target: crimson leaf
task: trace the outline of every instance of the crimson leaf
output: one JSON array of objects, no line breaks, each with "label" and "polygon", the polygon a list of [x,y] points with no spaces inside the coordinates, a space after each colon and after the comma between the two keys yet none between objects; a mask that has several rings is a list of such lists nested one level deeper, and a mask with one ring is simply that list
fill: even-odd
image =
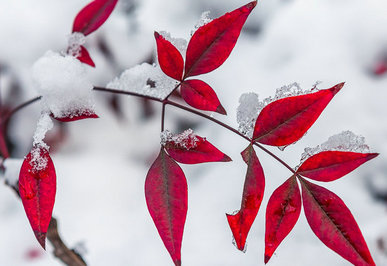
[{"label": "crimson leaf", "polygon": [[308,222],[315,235],[328,247],[350,262],[356,265],[375,265],[361,232],[354,218],[349,210],[341,199],[331,191],[300,178],[302,186],[302,195],[305,214]]},{"label": "crimson leaf", "polygon": [[240,32],[247,18],[258,2],[254,1],[222,16],[199,28],[193,35],[188,45],[186,55],[186,61],[184,79],[188,77],[202,74],[210,72],[222,65],[229,56],[235,45],[240,34]]},{"label": "crimson leaf", "polygon": [[322,181],[326,182],[331,181],[338,179],[352,171],[364,163],[374,158],[379,155],[376,153],[360,153],[340,151],[324,151],[310,157],[298,168],[297,173],[299,174],[317,181]]},{"label": "crimson leaf", "polygon": [[227,162],[231,161],[231,158],[219,150],[208,141],[206,139],[196,135],[194,136],[188,136],[189,139],[185,140],[183,143],[174,141],[169,141],[165,144],[165,148],[169,155],[175,160],[181,163],[188,164],[195,164],[209,162]]},{"label": "crimson leaf", "polygon": [[331,100],[340,90],[344,85],[344,83],[340,83],[329,89],[321,90],[317,92],[304,95],[288,97],[273,102],[269,104],[260,112],[255,125],[253,136],[253,140],[265,144],[275,146],[281,146],[288,145],[300,139],[313,124]]},{"label": "crimson leaf", "polygon": [[275,190],[269,200],[266,211],[266,221],[265,244],[265,264],[269,261],[272,255],[283,240],[290,232],[295,225],[299,217],[301,210],[301,196],[295,176],[292,176],[279,187]]},{"label": "crimson leaf", "polygon": [[56,188],[56,176],[54,166],[47,150],[43,149],[35,148],[26,156],[21,168],[19,178],[19,190],[21,199],[27,216],[33,231],[40,245],[45,249],[45,240],[47,231],[50,221],[55,200]]},{"label": "crimson leaf", "polygon": [[184,66],[184,61],[180,53],[175,46],[161,35],[155,31],[154,35],[156,40],[158,60],[160,67],[165,74],[172,78],[180,81],[182,78]]},{"label": "crimson leaf", "polygon": [[80,32],[84,34],[84,35],[88,35],[98,29],[108,18],[112,12],[118,0],[95,0],[86,6],[79,12],[75,18],[73,25],[73,32]]},{"label": "crimson leaf", "polygon": [[175,265],[181,265],[181,245],[183,233],[187,210],[187,184],[185,176],[182,170],[176,162],[165,153],[164,149],[161,149],[160,153],[148,172],[145,183],[145,193],[148,209],[164,244],[170,254]]},{"label": "crimson leaf", "polygon": [[265,183],[264,172],[251,143],[241,154],[243,159],[248,166],[244,186],[241,207],[239,211],[234,215],[226,214],[227,218],[238,248],[240,250],[244,250],[247,236],[252,224],[254,221],[260,207],[264,193]]},{"label": "crimson leaf", "polygon": [[91,67],[95,67],[95,64],[91,58],[87,50],[84,46],[80,46],[80,52],[78,56],[76,58],[81,62],[91,66]]},{"label": "crimson leaf", "polygon": [[210,111],[214,111],[226,115],[226,111],[221,104],[216,94],[212,88],[206,83],[200,80],[185,80],[181,85],[181,95],[184,100],[191,106],[201,110]]}]

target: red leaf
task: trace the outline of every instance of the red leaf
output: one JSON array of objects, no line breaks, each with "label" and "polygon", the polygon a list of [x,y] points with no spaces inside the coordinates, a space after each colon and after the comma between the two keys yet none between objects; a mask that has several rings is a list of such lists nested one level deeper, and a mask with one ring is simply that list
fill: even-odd
[{"label": "red leaf", "polygon": [[255,219],[261,204],[264,192],[265,184],[264,173],[261,165],[251,144],[241,153],[243,159],[248,166],[244,186],[241,207],[240,211],[234,215],[226,214],[228,221],[237,245],[238,249],[243,251],[245,247],[245,244],[248,233]]},{"label": "red leaf", "polygon": [[302,195],[305,214],[308,222],[315,235],[328,247],[350,262],[356,265],[375,265],[368,249],[367,245],[357,224],[350,211],[341,199],[331,191],[300,178],[302,186]]},{"label": "red leaf", "polygon": [[214,111],[226,115],[226,112],[222,105],[221,105],[217,96],[213,89],[206,83],[200,80],[185,80],[181,85],[181,95],[184,100],[191,106],[201,110],[210,111]]},{"label": "red leaf", "polygon": [[45,249],[45,240],[47,231],[50,221],[55,200],[56,188],[56,176],[54,166],[47,150],[38,148],[34,148],[26,157],[21,168],[19,178],[19,190],[23,205],[33,231],[40,245]]},{"label": "red leaf", "polygon": [[210,72],[222,65],[229,56],[236,43],[242,28],[247,18],[258,2],[254,1],[222,16],[199,28],[193,35],[187,47],[185,71],[184,78],[185,78]]},{"label": "red leaf", "polygon": [[80,32],[84,34],[84,35],[88,35],[98,29],[108,18],[112,12],[118,0],[95,0],[86,6],[79,12],[75,18],[73,25],[73,32]]},{"label": "red leaf", "polygon": [[84,46],[80,46],[80,52],[78,56],[76,58],[81,62],[91,66],[91,67],[95,67],[95,64],[91,58],[87,50]]},{"label": "red leaf", "polygon": [[183,233],[187,210],[187,184],[185,176],[182,170],[176,162],[165,153],[164,149],[161,149],[160,153],[148,172],[145,183],[145,193],[148,209],[164,244],[170,254],[175,265],[181,265],[181,245]]},{"label": "red leaf", "polygon": [[349,173],[364,163],[374,158],[379,155],[376,153],[360,153],[340,151],[324,151],[310,157],[298,168],[297,173],[299,174],[317,181],[321,181],[326,182],[336,180]]},{"label": "red leaf", "polygon": [[269,200],[266,211],[266,221],[265,244],[265,264],[269,261],[272,255],[283,240],[290,232],[295,225],[299,217],[301,210],[301,197],[296,178],[293,176],[275,190]]},{"label": "red leaf", "polygon": [[84,119],[93,118],[99,118],[98,114],[97,116],[93,111],[82,111],[84,112],[79,112],[73,115],[64,117],[56,117],[51,114],[51,118],[52,117],[57,120],[61,122],[71,122]]},{"label": "red leaf", "polygon": [[180,81],[182,78],[184,65],[184,61],[180,53],[174,45],[167,40],[161,35],[155,31],[154,35],[156,40],[157,48],[158,61],[163,72],[167,75],[172,78]]},{"label": "red leaf", "polygon": [[300,139],[318,118],[324,109],[335,95],[344,86],[344,82],[332,87],[332,88],[304,95],[288,97],[273,102],[267,105],[260,113],[257,119],[254,130],[253,140],[263,144],[275,146],[281,146],[288,145]]},{"label": "red leaf", "polygon": [[381,61],[377,62],[373,68],[373,73],[376,75],[382,75],[386,73],[387,71],[387,58]]},{"label": "red leaf", "polygon": [[165,144],[165,148],[169,155],[175,160],[181,163],[188,164],[195,164],[209,162],[227,162],[231,161],[231,158],[219,150],[208,141],[206,139],[196,135],[190,136],[182,143],[181,142],[169,141]]}]

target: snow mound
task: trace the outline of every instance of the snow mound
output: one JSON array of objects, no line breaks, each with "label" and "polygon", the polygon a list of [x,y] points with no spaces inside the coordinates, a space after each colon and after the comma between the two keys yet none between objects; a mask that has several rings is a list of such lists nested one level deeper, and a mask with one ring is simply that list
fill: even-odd
[{"label": "snow mound", "polygon": [[205,25],[211,22],[212,20],[214,20],[209,17],[210,13],[210,11],[206,11],[202,13],[200,18],[198,22],[195,24],[194,28],[195,29],[191,31],[191,37],[195,32],[196,30]]},{"label": "snow mound", "polygon": [[166,130],[160,133],[161,142],[160,142],[162,146],[166,145],[168,143],[172,143],[178,147],[187,150],[196,148],[198,144],[199,140],[196,135],[192,129],[188,129],[183,132],[179,134],[174,135],[168,130]]},{"label": "snow mound", "polygon": [[70,117],[86,113],[94,112],[94,101],[92,95],[93,84],[88,79],[85,65],[74,57],[66,55],[64,56],[49,50],[44,56],[37,60],[33,66],[32,70],[32,74],[36,89],[42,97],[43,111],[52,113],[54,117],[61,118],[66,117]]},{"label": "snow mound", "polygon": [[81,51],[81,47],[85,42],[86,40],[85,35],[79,32],[74,32],[68,36],[68,49],[67,54],[77,57],[79,56]]},{"label": "snow mound", "polygon": [[143,63],[132,68],[128,69],[123,72],[119,78],[115,78],[114,80],[107,84],[108,88],[137,93],[142,95],[154,97],[162,100],[168,96],[173,90],[178,83],[164,74],[158,65],[151,65],[147,63]]}]

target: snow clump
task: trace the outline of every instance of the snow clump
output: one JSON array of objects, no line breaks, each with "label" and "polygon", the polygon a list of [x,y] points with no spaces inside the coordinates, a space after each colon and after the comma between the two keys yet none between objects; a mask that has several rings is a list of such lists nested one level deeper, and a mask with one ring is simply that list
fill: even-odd
[{"label": "snow clump", "polygon": [[68,36],[68,49],[67,54],[77,57],[80,55],[81,51],[81,46],[84,44],[86,40],[85,35],[79,32],[75,32]]},{"label": "snow clump", "polygon": [[6,158],[3,163],[5,170],[4,174],[4,178],[6,183],[12,185],[12,186],[16,186],[18,182],[20,170],[22,165],[23,161],[24,160],[20,159]]},{"label": "snow clump", "polygon": [[340,133],[329,137],[327,141],[313,148],[308,147],[304,149],[304,151],[301,157],[301,164],[310,157],[318,153],[325,151],[342,151],[362,153],[369,153],[371,148],[365,143],[365,139],[362,135],[357,135],[350,131],[344,131]]},{"label": "snow clump", "polygon": [[88,78],[85,66],[73,56],[65,55],[64,56],[49,50],[44,56],[37,60],[33,66],[32,70],[32,74],[36,89],[42,97],[43,112],[51,113],[55,118],[71,117],[84,114],[94,113],[94,101],[92,95],[93,86]]},{"label": "snow clump", "polygon": [[114,80],[107,84],[108,88],[137,93],[143,95],[157,98],[162,100],[168,96],[173,90],[177,84],[177,83],[174,79],[170,78],[164,74],[159,66],[155,64],[151,65],[147,63],[143,63],[132,68],[128,69],[123,72],[119,78],[115,78]]},{"label": "snow clump", "polygon": [[191,31],[191,37],[195,32],[196,30],[205,25],[211,22],[212,20],[214,20],[209,17],[210,13],[210,11],[206,11],[202,13],[200,18],[198,22],[195,24],[194,28],[195,29]]},{"label": "snow clump", "polygon": [[197,147],[199,140],[197,136],[192,129],[189,129],[179,134],[174,135],[168,130],[166,130],[160,133],[161,142],[160,142],[162,146],[164,146],[168,143],[172,143],[178,147],[179,148],[189,150]]}]

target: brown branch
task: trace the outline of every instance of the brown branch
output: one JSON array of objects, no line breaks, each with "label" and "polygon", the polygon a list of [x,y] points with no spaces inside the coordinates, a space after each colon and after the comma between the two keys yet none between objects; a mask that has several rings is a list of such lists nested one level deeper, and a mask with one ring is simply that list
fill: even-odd
[{"label": "brown branch", "polygon": [[[47,234],[47,238],[52,245],[54,249],[53,253],[55,257],[56,257],[64,263],[69,266],[85,266],[87,265],[83,258],[74,250],[67,247],[64,243],[59,234],[58,230],[57,219],[54,217],[52,217],[48,228]],[[6,181],[5,184],[14,191],[16,195],[20,198],[19,190],[17,186],[10,183]]]}]

